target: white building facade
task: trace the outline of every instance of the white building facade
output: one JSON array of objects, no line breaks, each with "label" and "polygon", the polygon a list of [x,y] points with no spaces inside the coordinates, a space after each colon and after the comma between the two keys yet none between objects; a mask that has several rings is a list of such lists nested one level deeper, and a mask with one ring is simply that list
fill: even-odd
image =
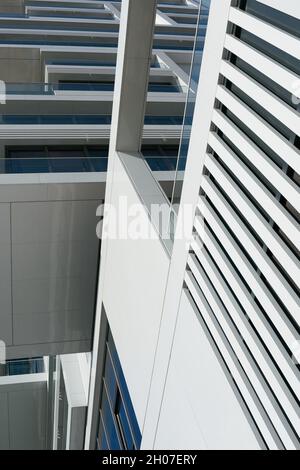
[{"label": "white building facade", "polygon": [[[6,90],[1,125],[0,252],[6,265],[0,272],[2,291],[0,326],[8,360],[4,369],[20,363],[20,358],[40,358],[32,372],[20,375],[4,372],[0,380],[0,448],[35,448],[121,450],[144,449],[300,449],[299,284],[300,64],[300,7],[295,0],[217,0],[158,2],[154,0],[124,0],[120,2],[27,0],[8,6],[3,0],[0,21],[1,74]],[[32,433],[17,425],[24,411],[18,408],[20,397],[28,402]]]}]

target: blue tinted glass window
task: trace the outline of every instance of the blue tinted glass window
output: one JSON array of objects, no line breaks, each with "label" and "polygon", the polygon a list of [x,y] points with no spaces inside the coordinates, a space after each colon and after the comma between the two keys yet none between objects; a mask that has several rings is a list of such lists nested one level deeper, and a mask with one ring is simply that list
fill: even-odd
[{"label": "blue tinted glass window", "polygon": [[[59,147],[55,146],[33,147],[7,147],[5,158],[0,159],[0,173],[14,174],[15,173],[35,173],[94,172],[106,172],[108,163],[108,145],[101,146],[63,146]],[[142,152],[146,159],[150,167],[154,171],[173,171],[176,167],[176,160],[178,153],[178,145],[142,145]],[[150,124],[158,123],[163,124],[178,124],[182,121],[182,117],[176,116],[147,116],[146,122]]]},{"label": "blue tinted glass window", "polygon": [[128,389],[121,365],[114,342],[112,336],[111,332],[109,332],[108,339],[108,349],[110,353],[117,377],[118,381],[119,389],[122,397],[133,429],[134,437],[136,442],[141,442],[141,435],[139,427]]},{"label": "blue tinted glass window", "polygon": [[100,450],[109,450],[109,447],[105,429],[104,430],[103,422],[101,414],[100,415],[98,432],[97,445],[97,449]]},{"label": "blue tinted glass window", "polygon": [[8,147],[6,150],[6,158],[0,161],[0,173],[46,173],[51,172],[55,173],[60,172],[104,172],[107,170],[108,152],[108,146],[84,146],[72,147],[68,146],[62,147],[48,146],[42,147]]},{"label": "blue tinted glass window", "polygon": [[116,401],[118,388],[117,383],[116,375],[115,374],[110,355],[106,353],[106,358],[104,374],[104,381],[105,383],[108,396],[112,404],[113,408],[115,408]]},{"label": "blue tinted glass window", "polygon": [[26,358],[22,359],[10,360],[6,362],[6,366],[5,375],[19,375],[28,374],[41,373],[45,371],[44,361],[43,358]]},{"label": "blue tinted glass window", "polygon": [[111,333],[109,332],[107,337],[105,359],[103,374],[103,380],[102,395],[100,401],[99,425],[96,445],[96,449],[105,450],[108,443],[109,448],[113,450],[123,449],[128,450],[139,449],[141,441],[141,435],[125,379],[117,352]]},{"label": "blue tinted glass window", "polygon": [[294,17],[288,15],[280,11],[269,6],[263,4],[256,0],[247,0],[245,8],[247,12],[252,14],[263,20],[265,20],[273,25],[282,29],[295,36],[300,37],[300,20]]},{"label": "blue tinted glass window", "polygon": [[112,450],[122,450],[123,448],[121,438],[117,430],[117,425],[115,416],[113,411],[111,407],[112,406],[110,402],[106,390],[104,383],[102,395],[101,411],[101,415],[103,420],[103,424],[105,429],[109,447]]},{"label": "blue tinted glass window", "polygon": [[124,404],[120,395],[118,393],[117,408],[116,410],[118,423],[124,440],[125,441],[126,449],[130,450],[134,450],[136,448],[135,447],[132,435],[132,431],[130,426],[129,421]]}]

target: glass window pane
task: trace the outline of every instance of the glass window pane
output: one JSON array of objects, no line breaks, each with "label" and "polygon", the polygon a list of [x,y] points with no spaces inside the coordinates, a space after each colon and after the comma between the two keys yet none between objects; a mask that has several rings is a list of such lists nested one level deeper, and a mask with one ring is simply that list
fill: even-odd
[{"label": "glass window pane", "polygon": [[118,434],[116,422],[110,406],[108,397],[104,385],[103,390],[102,401],[101,406],[101,410],[108,440],[109,446],[111,450],[122,450],[122,446],[120,438]]}]

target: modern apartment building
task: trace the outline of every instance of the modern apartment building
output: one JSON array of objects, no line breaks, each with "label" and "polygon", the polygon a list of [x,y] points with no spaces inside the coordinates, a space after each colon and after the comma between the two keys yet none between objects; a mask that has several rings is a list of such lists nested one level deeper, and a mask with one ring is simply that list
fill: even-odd
[{"label": "modern apartment building", "polygon": [[172,449],[300,449],[299,223],[300,125],[300,3],[296,0],[128,0],[118,1],[78,0],[0,0],[0,411],[0,449],[96,449],[103,450]]}]

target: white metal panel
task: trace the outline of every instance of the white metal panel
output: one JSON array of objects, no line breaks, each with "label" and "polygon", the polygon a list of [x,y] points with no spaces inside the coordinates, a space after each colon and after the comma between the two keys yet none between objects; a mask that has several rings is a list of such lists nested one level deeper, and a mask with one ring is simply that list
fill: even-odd
[{"label": "white metal panel", "polygon": [[[264,447],[254,428],[252,428],[250,415],[241,404],[241,397],[234,393],[232,387],[235,387],[210,339],[205,325],[192,301],[189,293],[185,289],[182,294],[179,311],[178,321],[166,384],[154,449],[256,449]],[[220,391],[222,391],[222,400],[220,400]]]},{"label": "white metal panel", "polygon": [[[194,221],[195,238],[191,243],[185,282],[207,324],[252,414],[256,423],[270,448],[298,448],[300,432],[299,404],[295,398],[299,396],[299,373],[292,357],[292,346],[299,338],[297,329],[300,307],[296,293],[299,275],[299,263],[295,253],[299,246],[299,226],[279,196],[284,197],[292,208],[300,211],[300,194],[291,170],[300,171],[300,154],[294,137],[300,134],[299,114],[273,92],[235,66],[230,56],[231,52],[268,77],[289,93],[294,94],[294,84],[297,76],[274,60],[238,39],[238,30],[231,27],[236,25],[296,58],[300,57],[300,40],[285,30],[240,9],[231,7],[229,17],[230,27],[225,38],[223,59],[220,63],[220,79],[216,91],[216,105],[212,112],[212,127],[207,138],[208,150],[204,164],[205,170],[199,177],[199,209],[204,221],[197,214]],[[230,91],[230,82],[286,127],[286,137],[266,120]],[[259,399],[268,415],[267,419],[256,401],[252,402],[247,394],[247,380],[251,382],[255,397]],[[277,166],[269,156],[260,149],[261,141],[282,159]],[[228,356],[231,351],[247,375],[246,381],[239,367],[236,371]],[[240,128],[223,113],[224,106],[242,123]],[[252,139],[247,136],[243,126],[248,127]],[[281,442],[275,439],[272,430],[280,436]],[[192,133],[200,126],[194,121]],[[282,237],[274,224],[282,230]],[[225,337],[228,342],[224,349]]]},{"label": "white metal panel", "polygon": [[[288,213],[264,185],[234,153],[225,142],[223,142],[217,134],[211,132],[209,136],[208,143],[232,172],[237,175],[240,181],[251,194],[254,194],[257,201],[272,218],[298,249],[300,250],[299,230],[298,225],[294,218]],[[213,116],[213,121],[217,126],[224,117],[218,110],[215,110]]]},{"label": "white metal panel", "polygon": [[[278,398],[279,403],[281,404],[289,418],[300,435],[300,425],[297,402],[289,389],[266,351],[262,348],[257,340],[257,336],[255,331],[242,311],[238,303],[232,294],[230,290],[219,274],[217,269],[211,262],[207,251],[204,249],[198,261],[194,254],[190,255],[188,263],[197,280],[206,272],[207,278],[217,293],[216,296],[211,288],[210,293],[217,302],[218,306],[223,313],[223,317],[227,319],[229,327],[231,326],[230,317],[233,323],[232,329],[235,325],[243,340],[250,350],[262,373],[260,379],[264,384],[264,379],[269,383],[269,387]],[[299,397],[300,382],[295,392]],[[227,309],[229,316],[223,308],[219,298]],[[254,366],[253,369],[255,374],[259,375]],[[208,289],[209,285],[207,282],[206,286]],[[214,314],[216,310],[212,307]],[[200,288],[202,279],[201,277]],[[235,347],[235,351],[238,352]]]},{"label": "white metal panel", "polygon": [[296,257],[270,225],[263,217],[253,204],[241,191],[239,187],[230,177],[216,160],[209,154],[207,154],[205,165],[225,191],[230,198],[246,219],[255,229],[256,233],[260,236],[269,249],[279,261],[289,275],[293,279],[300,279],[300,268],[298,260]]},{"label": "white metal panel", "polygon": [[300,57],[300,42],[296,37],[270,24],[240,10],[232,7],[230,11],[229,21],[235,24],[257,36],[289,54],[297,59]]},{"label": "white metal panel", "polygon": [[217,188],[213,186],[212,182],[208,178],[204,177],[202,183],[202,188],[211,199],[219,212],[220,212],[230,227],[255,263],[271,285],[283,301],[297,323],[297,321],[299,316],[300,308],[299,300],[296,294],[278,269],[272,263],[267,255],[260,246],[257,241],[253,238],[245,225],[237,216],[237,215],[228,204]]},{"label": "white metal panel", "polygon": [[300,374],[291,358],[268,321],[267,321],[247,289],[244,284],[240,282],[240,278],[237,272],[228,261],[229,260],[207,228],[206,230],[201,223],[200,224],[197,217],[195,227],[200,238],[193,241],[191,246],[199,259],[202,252],[202,247],[201,243],[205,243],[207,249],[241,304],[257,330],[260,334],[265,344],[276,360],[292,388],[295,392],[297,397],[299,393],[299,388]]},{"label": "white metal panel", "polygon": [[274,116],[280,116],[280,121],[287,127],[293,131],[296,135],[300,135],[300,124],[299,113],[290,106],[276,97],[276,96],[236,67],[227,61],[223,60],[221,64],[221,74],[237,86],[250,97],[260,104],[265,109]]},{"label": "white metal panel", "polygon": [[210,225],[218,237],[222,242],[222,244],[247,283],[250,287],[269,316],[271,320],[284,339],[287,345],[291,345],[297,340],[299,335],[294,327],[286,319],[284,313],[266,289],[259,276],[235,242],[225,226],[221,224],[214,210],[210,207],[205,199],[201,198],[199,205],[200,213],[208,220]]},{"label": "white metal panel", "polygon": [[300,77],[296,74],[266,55],[251,46],[246,44],[237,38],[228,34],[227,33],[225,43],[225,48],[268,77],[285,89],[292,93],[295,91],[293,87],[294,83]]},{"label": "white metal panel", "polygon": [[[254,129],[257,136],[271,148],[276,149],[276,153],[289,165],[299,173],[300,173],[300,152],[287,140],[269,124],[263,119],[232,93],[223,86],[218,86],[216,97],[235,114],[242,120],[249,129]],[[214,118],[216,115],[216,109],[214,112]],[[234,130],[234,125],[231,126]],[[222,116],[219,114],[218,118]]]},{"label": "white metal panel", "polygon": [[[216,95],[217,99],[230,109],[249,129],[255,130],[255,133],[287,163],[293,168],[300,173],[300,162],[299,153],[295,147],[269,125],[244,103],[236,97],[223,86],[219,86]],[[224,127],[227,123],[225,134],[235,143],[238,148],[242,148],[246,156],[249,155],[250,160],[254,163],[263,174],[267,174],[275,187],[289,200],[298,207],[300,207],[300,195],[297,186],[276,167],[264,153],[241,131],[232,123],[228,126],[228,121],[224,120],[222,124]]]},{"label": "white metal panel", "polygon": [[284,2],[281,0],[257,0],[261,3],[276,9],[284,13],[292,16],[293,17],[300,19],[300,5],[298,0],[285,0]]},{"label": "white metal panel", "polygon": [[1,416],[0,423],[0,448],[8,450],[46,450],[47,414],[47,377],[45,373],[40,374],[32,374],[3,377],[0,378],[0,387],[1,391],[0,396],[0,412]]},{"label": "white metal panel", "polygon": [[185,278],[185,281],[190,292],[217,346],[220,351],[225,362],[228,366],[232,375],[238,386],[259,428],[261,429],[265,439],[270,449],[275,449],[280,446],[280,442],[269,420],[267,415],[247,382],[247,375],[241,368],[235,355],[232,355],[229,341],[223,333],[221,327],[212,313],[210,306],[198,285],[195,279],[191,273],[187,271]]},{"label": "white metal panel", "polygon": [[[118,237],[106,240],[108,261],[106,268],[102,299],[119,356],[140,427],[142,428],[145,417],[148,396],[159,330],[165,288],[170,260],[161,240],[156,236],[135,239],[129,238],[123,237]],[[117,211],[122,210],[122,197],[126,197],[128,207],[136,207],[142,202],[121,162],[118,159],[115,163],[115,184],[113,185],[110,202]],[[140,205],[143,226],[151,234],[155,230],[148,217],[146,208]],[[125,212],[125,223],[130,224],[131,216]],[[144,188],[150,190],[148,183]],[[113,218],[109,221],[113,225]],[[148,197],[151,201],[151,193]]]}]

